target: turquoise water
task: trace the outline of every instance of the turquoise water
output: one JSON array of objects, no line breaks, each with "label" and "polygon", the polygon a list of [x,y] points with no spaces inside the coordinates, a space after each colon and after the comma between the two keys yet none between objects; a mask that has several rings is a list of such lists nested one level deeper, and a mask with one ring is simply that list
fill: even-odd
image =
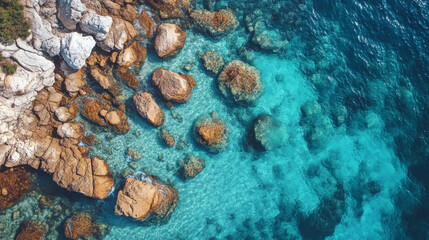
[{"label": "turquoise water", "polygon": [[[343,3],[332,1],[278,1],[215,1],[214,8],[229,7],[235,11],[240,21],[240,26],[235,32],[217,40],[211,39],[191,29],[185,30],[188,36],[184,49],[174,58],[164,61],[155,56],[151,42],[147,43],[148,57],[137,76],[141,84],[139,91],[151,91],[163,110],[165,117],[164,128],[168,129],[176,139],[176,148],[166,148],[158,137],[159,130],[151,126],[136,114],[132,102],[133,90],[124,87],[130,131],[125,135],[114,135],[86,122],[86,129],[95,133],[100,144],[94,147],[92,154],[105,158],[117,180],[115,191],[104,201],[84,199],[76,194],[61,193],[73,201],[73,209],[89,209],[112,227],[106,239],[428,239],[429,224],[428,195],[425,189],[429,184],[427,176],[429,154],[427,150],[428,132],[428,69],[429,9],[424,1],[350,1]],[[127,154],[128,148],[139,149],[143,158],[135,163],[136,171],[147,171],[174,185],[179,193],[179,203],[169,222],[164,225],[151,225],[114,215],[115,194],[123,181],[122,174],[130,169],[131,158]],[[261,96],[253,105],[246,107],[229,105],[218,92],[215,79],[204,70],[200,56],[207,50],[217,50],[227,63],[236,59],[246,61],[261,71],[261,80],[265,87]],[[168,108],[150,83],[151,72],[160,67],[192,75],[198,83],[188,103]],[[196,144],[192,136],[192,125],[199,116],[216,111],[229,127],[230,133],[227,150],[218,154],[209,154]],[[262,114],[272,115],[286,127],[285,145],[268,152],[255,151],[246,144],[247,133],[255,118]],[[251,40],[254,34],[246,30],[246,18],[261,19],[272,38],[288,41],[284,48],[274,53],[270,50],[264,51]],[[206,160],[206,168],[195,178],[185,182],[176,175],[178,163],[188,152]],[[238,54],[238,49],[243,46],[253,52],[253,58]],[[20,203],[13,208],[36,205],[32,199]],[[195,66],[188,73],[182,68],[188,62]],[[158,161],[161,153],[165,161]]]}]

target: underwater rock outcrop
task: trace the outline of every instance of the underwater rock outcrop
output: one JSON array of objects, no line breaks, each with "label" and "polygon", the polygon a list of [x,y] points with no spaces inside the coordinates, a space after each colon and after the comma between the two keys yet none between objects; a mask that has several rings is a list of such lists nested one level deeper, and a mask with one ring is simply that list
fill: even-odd
[{"label": "underwater rock outcrop", "polygon": [[260,79],[260,71],[256,69],[256,68],[238,60],[234,60],[225,66],[218,78],[218,87],[223,96],[228,99],[235,101],[237,103],[246,104],[250,104],[256,100],[260,95],[263,90],[264,86]]},{"label": "underwater rock outcrop", "polygon": [[193,129],[194,135],[196,140],[199,144],[210,152],[217,153],[225,150],[227,146],[228,142],[228,128],[226,124],[219,117],[217,113],[207,114],[202,116],[198,118],[194,124]]},{"label": "underwater rock outcrop", "polygon": [[192,76],[173,72],[169,70],[163,68],[159,68],[154,71],[152,78],[152,84],[158,88],[163,96],[164,100],[168,101],[172,101],[178,103],[186,103],[189,99],[191,95],[191,91],[196,85],[195,79]]},{"label": "underwater rock outcrop", "polygon": [[159,11],[159,16],[164,19],[171,18],[183,18],[185,17],[187,12],[188,12],[191,5],[191,0],[147,0],[153,7]]},{"label": "underwater rock outcrop", "polygon": [[0,172],[0,209],[4,209],[9,207],[13,205],[20,200],[22,196],[28,192],[31,188],[32,184],[31,176],[29,172],[22,167],[6,169]]},{"label": "underwater rock outcrop", "polygon": [[170,186],[164,184],[153,176],[142,173],[135,176],[127,178],[124,187],[119,191],[115,208],[115,213],[140,220],[146,220],[150,215],[151,221],[155,221],[161,223],[168,221],[176,206],[179,198],[177,190]]},{"label": "underwater rock outcrop", "polygon": [[89,214],[81,212],[82,213],[77,213],[72,216],[65,221],[64,226],[64,233],[67,238],[70,239],[89,238],[95,231],[93,223],[92,218]]},{"label": "underwater rock outcrop", "polygon": [[133,96],[133,102],[139,115],[143,118],[148,120],[148,122],[157,127],[162,125],[164,121],[164,115],[161,109],[153,97],[153,95],[147,92],[140,92]]},{"label": "underwater rock outcrop", "polygon": [[217,76],[223,68],[225,64],[225,63],[221,55],[216,51],[206,51],[202,58],[203,60],[204,66],[206,70],[212,74],[212,75]]},{"label": "underwater rock outcrop", "polygon": [[165,144],[167,146],[171,148],[173,147],[175,143],[175,139],[171,133],[167,130],[163,128],[161,128],[159,135],[162,140]]},{"label": "underwater rock outcrop", "polygon": [[34,221],[27,221],[22,224],[21,224],[19,232],[15,239],[16,240],[43,240],[45,237],[46,232],[45,228],[40,222]]},{"label": "underwater rock outcrop", "polygon": [[255,143],[255,148],[259,150],[263,150],[270,151],[282,146],[284,146],[289,137],[287,131],[286,127],[280,121],[269,115],[261,115],[255,119],[253,126],[249,134],[250,141]]},{"label": "underwater rock outcrop", "polygon": [[206,166],[205,161],[206,160],[202,159],[190,154],[188,154],[185,158],[181,164],[182,165],[180,169],[179,170],[179,175],[185,179],[193,178],[197,176],[205,167]]},{"label": "underwater rock outcrop", "polygon": [[165,59],[170,57],[178,53],[184,46],[186,39],[186,34],[178,25],[171,23],[163,23],[158,26],[157,30],[157,34],[155,38],[154,43],[155,50],[159,57]]},{"label": "underwater rock outcrop", "polygon": [[192,11],[190,15],[194,22],[194,24],[199,30],[208,34],[212,37],[220,37],[225,35],[233,31],[238,27],[239,23],[236,17],[233,12],[229,9],[222,9],[216,12],[212,12],[202,9],[197,9]]}]

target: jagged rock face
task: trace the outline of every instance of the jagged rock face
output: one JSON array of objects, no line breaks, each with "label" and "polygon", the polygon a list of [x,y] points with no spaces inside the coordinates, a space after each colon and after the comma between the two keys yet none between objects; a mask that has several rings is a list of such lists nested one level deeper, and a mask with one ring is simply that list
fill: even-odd
[{"label": "jagged rock face", "polygon": [[150,216],[148,215],[154,214],[153,218],[167,220],[169,219],[177,204],[178,198],[178,194],[176,189],[167,185],[165,185],[157,181],[151,176],[144,175],[144,177],[140,177],[140,181],[133,178],[127,178],[124,187],[119,191],[115,208],[115,212],[120,215],[122,215],[140,220],[144,220]]},{"label": "jagged rock face", "polygon": [[113,18],[113,22],[109,32],[106,36],[105,40],[104,41],[99,43],[99,46],[104,50],[108,52],[121,50],[123,49],[125,44],[131,39],[138,35],[137,31],[135,29],[132,24],[128,22],[121,19],[115,18]]},{"label": "jagged rock face", "polygon": [[217,113],[212,113],[210,114],[204,115],[198,118],[194,124],[193,128],[194,134],[196,140],[199,144],[210,152],[217,153],[225,150],[227,146],[228,140],[228,128],[226,124],[219,118]]},{"label": "jagged rock face", "polygon": [[191,90],[196,86],[196,82],[192,76],[173,72],[169,70],[163,68],[159,68],[155,70],[152,76],[152,84],[157,87],[160,91],[163,97],[167,101],[171,101],[179,103],[186,103],[189,99],[191,95]]},{"label": "jagged rock face", "polygon": [[164,59],[172,56],[178,53],[184,46],[186,39],[186,34],[178,25],[171,23],[163,23],[158,26],[157,30],[157,34],[155,38],[155,49],[159,57],[164,58]]},{"label": "jagged rock face", "polygon": [[58,18],[64,26],[65,27],[70,30],[75,30],[76,28],[76,24],[79,23],[86,9],[85,5],[79,0],[59,0],[58,7],[59,10],[58,14]]},{"label": "jagged rock face", "polygon": [[256,69],[256,68],[238,60],[234,60],[227,65],[220,74],[218,78],[218,87],[222,94],[225,98],[233,100],[237,103],[246,104],[250,104],[256,100],[260,95],[264,87],[260,79],[260,71]]},{"label": "jagged rock face", "polygon": [[208,34],[213,37],[220,37],[225,35],[233,31],[238,27],[239,23],[237,19],[232,11],[228,9],[223,9],[216,12],[210,12],[206,10],[202,9],[197,9],[192,11],[190,16],[194,21],[196,27],[200,30]]},{"label": "jagged rock face", "polygon": [[139,115],[153,125],[157,127],[162,125],[164,121],[164,115],[161,109],[151,94],[147,92],[140,92],[135,95],[134,94],[133,100],[134,104]]},{"label": "jagged rock face", "polygon": [[62,38],[61,43],[61,55],[68,65],[74,69],[78,70],[82,68],[85,64],[86,60],[91,54],[92,50],[95,46],[96,42],[91,36],[84,37],[78,33],[75,32],[68,34]]},{"label": "jagged rock face", "polygon": [[80,22],[80,26],[83,32],[93,35],[96,40],[99,41],[103,41],[108,33],[112,25],[113,21],[111,17],[109,16],[102,16],[95,13],[91,11],[85,14]]}]

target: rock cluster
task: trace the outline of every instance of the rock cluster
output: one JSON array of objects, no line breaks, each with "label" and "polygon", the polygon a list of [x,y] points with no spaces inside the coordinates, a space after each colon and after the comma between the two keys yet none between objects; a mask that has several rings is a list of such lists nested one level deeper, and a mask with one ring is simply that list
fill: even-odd
[{"label": "rock cluster", "polygon": [[186,39],[186,34],[178,25],[171,23],[163,23],[158,26],[154,44],[155,50],[159,57],[164,58],[162,59],[168,58],[178,53],[184,46]]},{"label": "rock cluster", "polygon": [[204,65],[205,69],[213,75],[216,76],[220,73],[223,68],[225,64],[225,63],[221,55],[216,51],[206,51],[202,58],[203,60]]},{"label": "rock cluster", "polygon": [[127,178],[124,187],[119,191],[116,203],[115,210],[117,214],[122,215],[140,220],[145,220],[152,214],[151,218],[163,222],[169,219],[177,204],[178,198],[178,194],[176,189],[156,180],[154,176],[147,175],[143,173],[143,174],[136,176]]},{"label": "rock cluster", "polygon": [[208,34],[213,37],[221,37],[233,31],[238,27],[239,23],[237,19],[232,11],[228,9],[223,9],[216,12],[212,12],[202,9],[197,9],[192,11],[190,15],[193,20],[196,27],[200,30]]},{"label": "rock cluster", "polygon": [[245,104],[249,104],[255,101],[260,95],[264,87],[260,79],[260,72],[256,68],[238,60],[234,60],[225,66],[218,78],[218,87],[223,96],[236,102],[237,103]]},{"label": "rock cluster", "polygon": [[181,165],[182,165],[181,169],[179,170],[179,174],[185,179],[193,178],[197,175],[205,168],[206,164],[204,159],[198,158],[190,154],[188,154]]},{"label": "rock cluster", "polygon": [[228,140],[228,128],[226,124],[219,118],[217,113],[207,114],[202,116],[198,118],[194,124],[193,128],[194,134],[196,140],[199,144],[210,152],[217,153],[225,150],[227,146]]},{"label": "rock cluster", "polygon": [[152,78],[152,84],[157,87],[166,101],[172,101],[178,103],[186,103],[189,99],[191,95],[191,90],[196,86],[196,82],[192,76],[173,72],[169,70],[163,68],[159,68],[154,71]]}]

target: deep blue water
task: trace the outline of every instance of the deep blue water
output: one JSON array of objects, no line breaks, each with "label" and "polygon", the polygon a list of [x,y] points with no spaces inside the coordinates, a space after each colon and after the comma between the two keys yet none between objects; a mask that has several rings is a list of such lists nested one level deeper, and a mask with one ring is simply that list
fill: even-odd
[{"label": "deep blue water", "polygon": [[[173,182],[180,195],[179,205],[166,225],[150,225],[113,215],[116,192],[103,201],[84,199],[76,194],[60,193],[71,201],[72,209],[89,210],[112,227],[106,239],[429,239],[428,159],[429,119],[429,7],[427,2],[411,0],[393,1],[272,0],[262,1],[237,0],[232,1],[215,1],[214,9],[228,7],[235,11],[241,24],[235,32],[221,39],[211,39],[191,29],[186,30],[188,37],[185,47],[175,58],[164,61],[155,56],[152,44],[147,42],[148,57],[138,77],[142,84],[141,90],[152,91],[159,102],[163,102],[149,83],[150,75],[158,66],[181,72],[184,62],[191,61],[196,65],[189,73],[196,79],[197,85],[189,102],[170,109],[161,103],[166,119],[164,126],[179,140],[187,144],[184,150],[165,148],[157,137],[158,131],[141,119],[133,110],[131,98],[134,92],[124,88],[131,130],[127,135],[115,136],[87,123],[87,129],[95,132],[101,144],[92,151],[106,159],[117,179],[117,190],[123,179],[121,175],[128,167],[130,159],[126,154],[128,147],[140,149],[143,154],[142,160],[138,161],[138,171],[146,170],[166,181]],[[251,107],[233,106],[224,100],[217,89],[214,78],[205,72],[197,53],[216,49],[224,58],[226,63],[238,58],[258,68],[265,88],[260,98]],[[227,151],[218,154],[209,154],[196,145],[192,137],[192,124],[200,115],[216,111],[231,129]],[[282,139],[283,146],[272,151],[262,152],[251,150],[246,144],[247,130],[259,114],[270,114],[283,123],[287,130]],[[273,39],[287,42],[284,49],[275,52],[265,51],[251,41],[254,34],[247,30],[247,19],[259,19]],[[207,167],[194,179],[185,182],[175,175],[177,161],[190,152],[206,160]],[[37,205],[29,196],[5,215],[25,206],[30,217]],[[243,49],[254,54],[253,58],[244,56]],[[172,113],[181,115],[183,122],[173,118]],[[159,154],[164,156],[165,162],[157,161]],[[304,114],[306,108],[313,111],[312,115]],[[197,7],[203,7],[202,1],[197,1]]]}]

